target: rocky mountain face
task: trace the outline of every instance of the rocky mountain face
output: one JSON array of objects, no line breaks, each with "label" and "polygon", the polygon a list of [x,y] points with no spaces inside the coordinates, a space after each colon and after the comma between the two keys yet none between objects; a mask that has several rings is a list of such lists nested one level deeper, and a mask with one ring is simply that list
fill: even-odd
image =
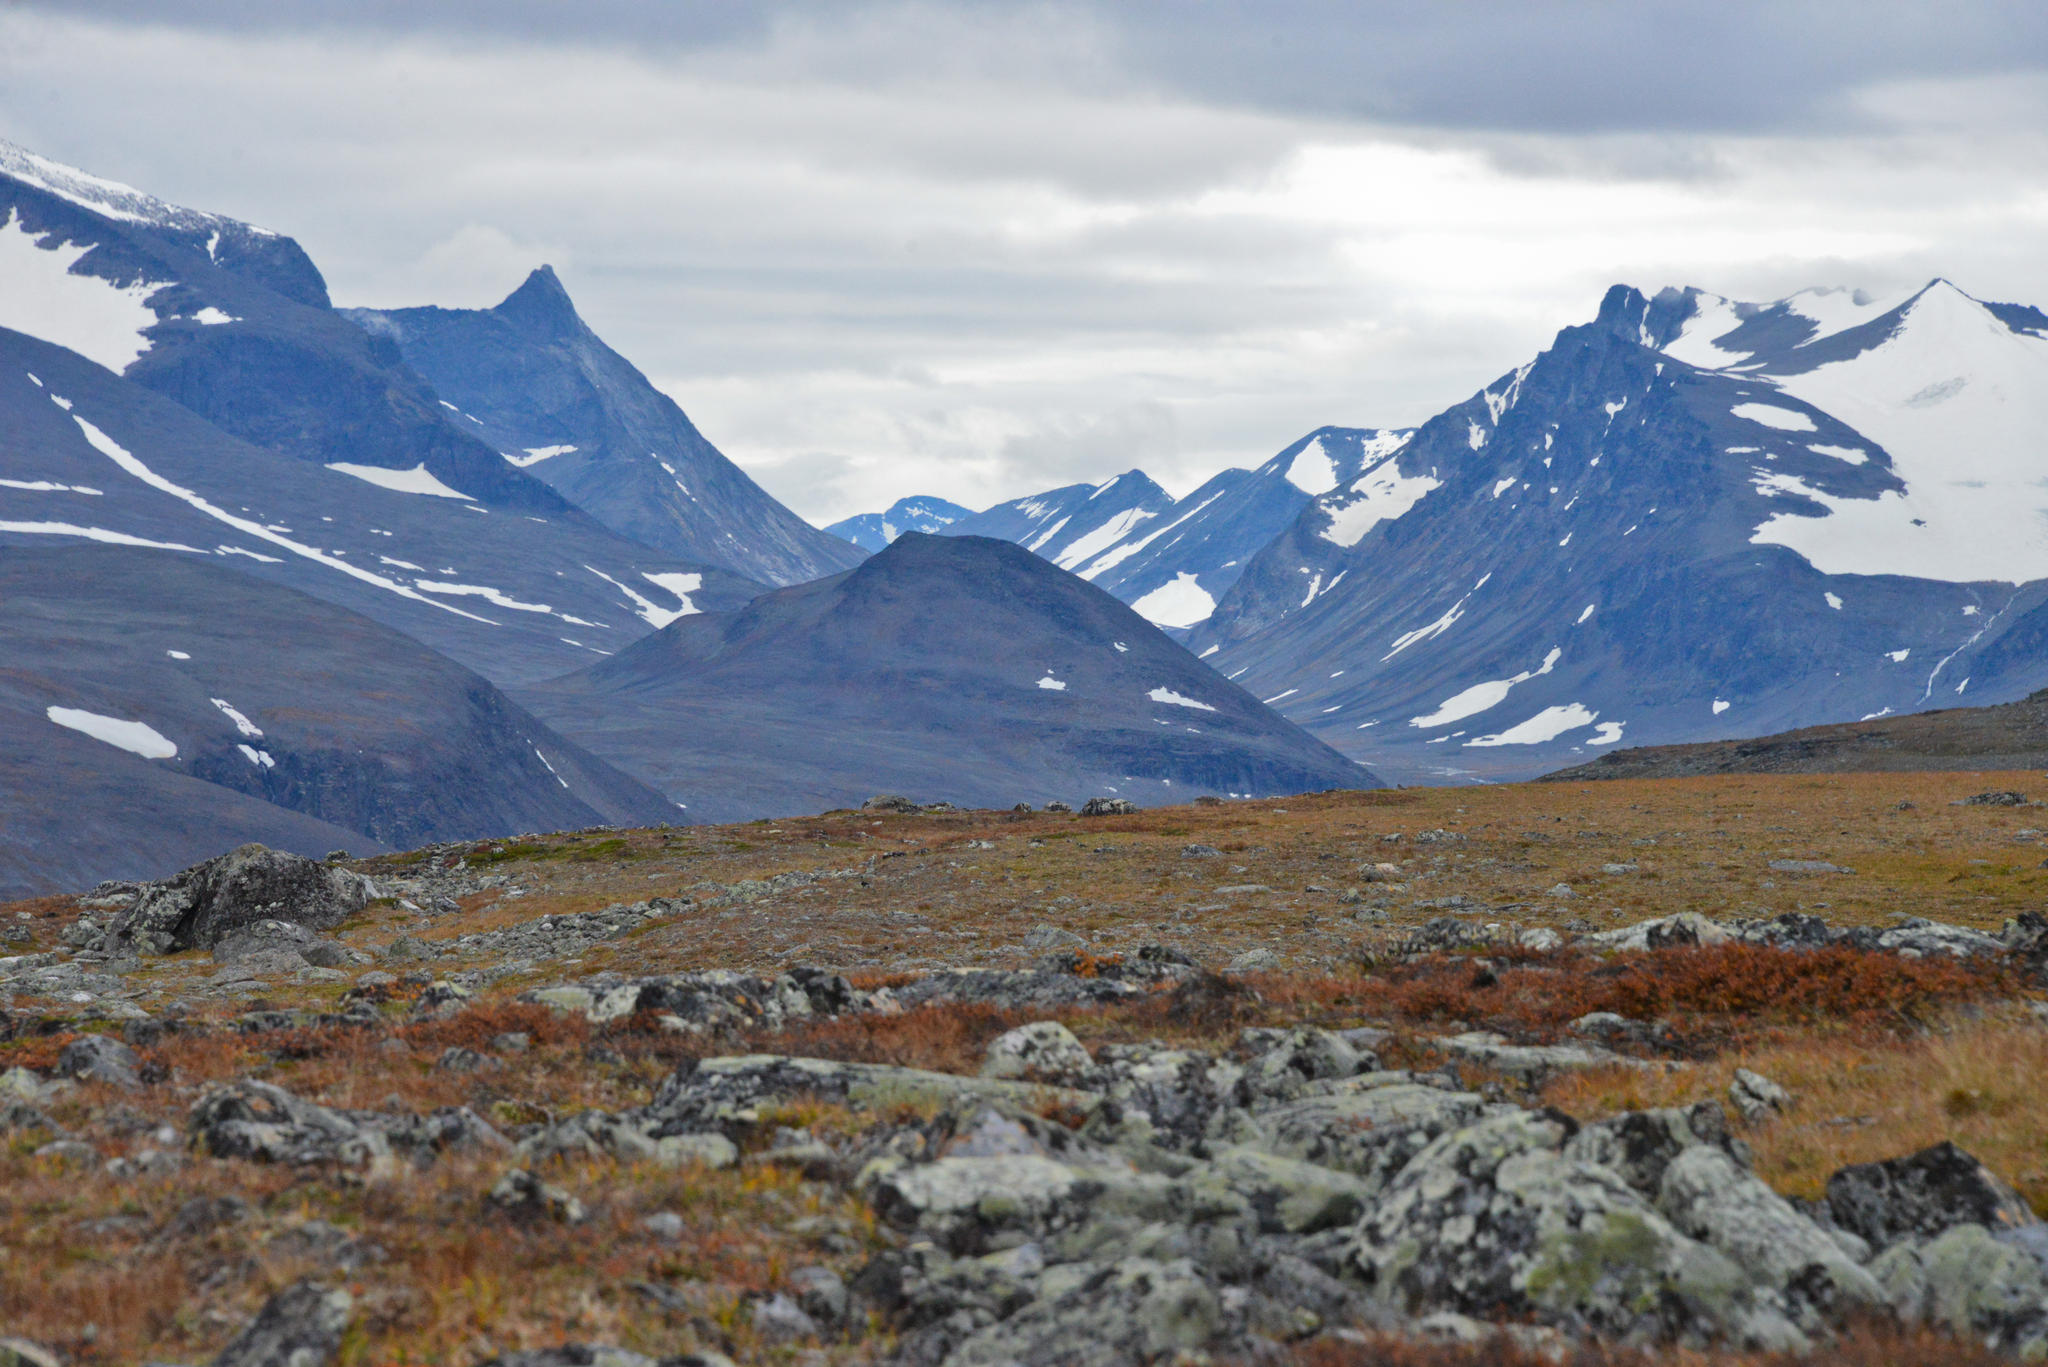
[{"label": "rocky mountain face", "polygon": [[205,558],[127,546],[0,546],[0,835],[0,899],[164,872],[230,845],[253,839],[312,855],[527,830],[680,819],[674,805],[558,736],[476,674],[369,618]]},{"label": "rocky mountain face", "polygon": [[880,514],[861,514],[830,525],[825,530],[870,552],[879,551],[906,531],[937,533],[954,524],[974,516],[972,510],[933,496],[914,496],[900,499]]},{"label": "rocky mountain face", "polygon": [[910,533],[848,574],[763,596],[740,610],[686,618],[599,666],[518,696],[570,737],[681,802],[700,820],[847,806],[879,790],[985,807],[1110,795],[1149,805],[1210,795],[1374,786],[1373,775],[1275,717],[1112,597],[1005,541]]},{"label": "rocky mountain face", "polygon": [[454,411],[452,421],[470,428],[512,466],[539,480],[612,531],[668,555],[713,566],[765,584],[789,585],[847,569],[861,558],[839,538],[815,529],[777,502],[702,436],[680,408],[586,326],[553,270],[543,265],[500,304],[484,311],[423,308],[345,311],[344,316],[394,347]]},{"label": "rocky mountain face", "polygon": [[1981,303],[1940,281],[1899,302],[1810,293],[1770,306],[1733,305],[1696,292],[1611,290],[1595,322],[1563,331],[1549,351],[1429,422],[1363,474],[1320,496],[1257,557],[1189,641],[1212,664],[1343,750],[1406,778],[1523,777],[1619,743],[1693,740],[1920,709],[1965,697],[2000,702],[2039,687],[2048,526],[2033,473],[2048,412],[2048,339],[2038,313]]}]

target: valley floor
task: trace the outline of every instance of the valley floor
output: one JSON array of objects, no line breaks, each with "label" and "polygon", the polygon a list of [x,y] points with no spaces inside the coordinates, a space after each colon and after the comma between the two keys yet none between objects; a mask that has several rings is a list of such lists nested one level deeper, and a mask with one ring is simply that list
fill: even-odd
[{"label": "valley floor", "polygon": [[[1034,1279],[984,1200],[972,1234],[885,1164],[994,1149],[1018,1162],[1108,1152],[1100,1097],[1126,1094],[1145,1050],[1185,1050],[1205,1069],[1297,1071],[1322,1087],[1234,1094],[1250,1117],[1345,1090],[1337,1076],[1405,1073],[1417,1089],[1588,1127],[1625,1112],[1726,1101],[1739,1068],[1770,1078],[1790,1097],[1730,1120],[1770,1189],[1812,1202],[1837,1170],[1954,1140],[2040,1211],[2048,1210],[2048,1009],[2027,964],[2011,956],[1950,957],[1913,917],[1995,935],[2048,894],[2047,782],[2037,773],[1893,773],[1819,777],[1778,775],[1338,793],[1098,817],[997,812],[841,812],[745,825],[520,836],[356,862],[380,896],[306,958],[122,957],[93,945],[129,890],[0,906],[0,1285],[0,1328],[78,1363],[187,1362],[258,1361],[243,1328],[272,1295],[307,1278],[347,1291],[332,1349],[344,1363],[639,1363],[633,1356],[517,1358],[516,1351],[598,1342],[678,1362],[980,1361],[915,1308],[972,1263],[983,1287]],[[1225,1300],[1216,1343],[1267,1343],[1300,1364],[1511,1362],[1565,1343],[1537,1332],[1471,1344],[1478,1323],[1451,1317],[1421,1339],[1329,1294],[1269,1293],[1302,1314],[1284,1331]],[[1851,946],[1801,950],[1684,930],[1640,945],[1612,932],[1686,912],[1724,925],[1801,914],[1874,932]],[[1875,1316],[1848,1337],[1815,1336],[1826,1362],[1992,1362],[1971,1340]],[[1038,1021],[1061,1021],[1087,1053],[998,1086],[976,1082],[992,1040]],[[1776,1361],[1767,1335],[1745,1345],[1686,1327],[1683,1361]],[[1329,1254],[1331,1231],[1282,1221],[1257,1235],[1306,1267]],[[1356,1064],[1271,1063],[1299,1026]],[[809,1090],[756,1075],[783,1057],[818,1059]],[[1157,1170],[1193,1182],[1181,1149]],[[840,1074],[851,1063],[924,1073]]]}]

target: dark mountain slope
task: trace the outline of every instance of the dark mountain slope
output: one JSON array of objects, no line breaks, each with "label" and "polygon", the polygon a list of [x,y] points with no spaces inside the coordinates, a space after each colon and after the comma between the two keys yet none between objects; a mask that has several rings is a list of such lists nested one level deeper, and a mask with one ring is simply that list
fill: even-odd
[{"label": "dark mountain slope", "polygon": [[1979,708],[1952,708],[1859,722],[1814,726],[1758,738],[1627,749],[1610,753],[1593,762],[1543,776],[1547,780],[1678,777],[1728,773],[1817,773],[1951,771],[2001,771],[2048,768],[2048,689],[2015,702]]},{"label": "dark mountain slope", "polygon": [[367,618],[186,553],[110,546],[0,547],[0,847],[0,893],[163,871],[252,838],[318,854],[367,839],[400,849],[428,841],[615,822],[652,823],[680,815],[658,795],[561,739],[475,674]]},{"label": "dark mountain slope", "polygon": [[427,476],[385,487],[354,473],[279,458],[226,435],[185,409],[69,351],[0,328],[0,545],[127,539],[186,548],[367,614],[501,682],[557,675],[621,647],[686,611],[737,605],[761,590],[758,584],[668,558],[611,534],[580,515],[557,519],[479,504]]},{"label": "dark mountain slope", "polygon": [[763,596],[736,612],[685,619],[598,667],[519,696],[575,740],[666,791],[702,820],[850,804],[880,789],[985,806],[1113,794],[1141,802],[1183,801],[1200,793],[1266,793],[1375,785],[1372,775],[1286,723],[1210,671],[1116,600],[1006,541],[907,534],[849,574]]},{"label": "dark mountain slope", "polygon": [[552,269],[543,265],[500,305],[484,311],[423,308],[348,311],[347,315],[384,344],[394,345],[499,451],[614,531],[674,556],[720,566],[762,583],[787,584],[816,578],[858,564],[860,551],[803,521],[776,501],[702,436],[679,407],[586,326]]}]

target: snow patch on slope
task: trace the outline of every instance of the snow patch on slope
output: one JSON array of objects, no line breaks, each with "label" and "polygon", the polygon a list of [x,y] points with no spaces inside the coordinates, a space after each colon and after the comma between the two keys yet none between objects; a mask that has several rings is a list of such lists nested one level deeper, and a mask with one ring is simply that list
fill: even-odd
[{"label": "snow patch on slope", "polygon": [[445,484],[428,471],[424,463],[408,469],[401,469],[345,463],[331,463],[325,467],[392,491],[437,497],[467,500],[471,497]]},{"label": "snow patch on slope", "polygon": [[119,719],[76,708],[49,706],[46,711],[47,718],[54,724],[83,733],[95,739],[149,759],[168,759],[177,757],[177,745],[143,722]]},{"label": "snow patch on slope", "polygon": [[1147,593],[1131,604],[1132,609],[1156,625],[1168,627],[1188,627],[1205,620],[1215,609],[1215,599],[1198,583],[1195,575],[1182,571],[1177,573],[1175,579]]},{"label": "snow patch on slope", "polygon": [[0,227],[0,325],[68,349],[112,371],[121,373],[152,345],[144,333],[159,321],[145,301],[168,282],[145,280],[123,286],[93,275],[73,273],[73,267],[94,244],[51,243],[54,233],[37,236],[21,224],[12,207]]}]

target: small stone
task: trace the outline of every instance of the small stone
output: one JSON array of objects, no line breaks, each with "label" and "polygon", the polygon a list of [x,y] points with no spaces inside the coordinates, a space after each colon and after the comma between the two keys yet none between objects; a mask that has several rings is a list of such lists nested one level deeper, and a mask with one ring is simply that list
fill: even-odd
[{"label": "small stone", "polygon": [[1564,882],[1560,882],[1549,888],[1546,895],[1557,900],[1572,900],[1576,898],[1577,894],[1569,884]]},{"label": "small stone", "polygon": [[655,1157],[657,1162],[670,1167],[701,1166],[715,1170],[729,1168],[738,1163],[739,1151],[731,1140],[717,1132],[666,1136],[655,1141]]},{"label": "small stone", "polygon": [[1046,802],[1043,810],[1048,813],[1071,813],[1073,809],[1070,804],[1057,800]]},{"label": "small stone", "polygon": [[490,1044],[491,1049],[498,1053],[524,1053],[531,1047],[531,1036],[524,1032],[505,1032],[494,1037]]},{"label": "small stone", "polygon": [[1069,930],[1043,923],[1030,930],[1023,938],[1025,948],[1040,951],[1072,949],[1084,950],[1089,947],[1089,941],[1084,937]]},{"label": "small stone", "polygon": [[1194,859],[1217,858],[1221,857],[1222,852],[1215,847],[1205,844],[1195,843],[1184,846],[1180,853],[1182,858]]},{"label": "small stone", "polygon": [[1231,959],[1226,966],[1226,971],[1233,973],[1258,972],[1272,970],[1279,962],[1279,958],[1271,949],[1260,947],[1242,952]]},{"label": "small stone", "polygon": [[1791,1096],[1783,1087],[1766,1077],[1747,1069],[1737,1068],[1728,1089],[1729,1101],[1746,1123],[1755,1124],[1784,1111],[1790,1104]]},{"label": "small stone", "polygon": [[33,1151],[34,1157],[68,1165],[96,1165],[100,1156],[90,1144],[74,1140],[56,1140],[45,1144]]},{"label": "small stone", "polygon": [[753,1307],[752,1324],[754,1332],[770,1343],[816,1337],[820,1332],[819,1324],[786,1294],[777,1293],[756,1302]]},{"label": "small stone", "polygon": [[663,1211],[644,1216],[640,1223],[642,1228],[661,1242],[672,1244],[680,1242],[685,1229],[685,1224],[682,1218],[674,1212]]},{"label": "small stone", "polygon": [[587,1213],[582,1203],[566,1190],[545,1182],[528,1170],[515,1168],[507,1171],[488,1193],[486,1200],[492,1206],[515,1217],[534,1218],[545,1217],[564,1224],[579,1224],[585,1219]]},{"label": "small stone", "polygon": [[437,1070],[447,1072],[471,1072],[502,1067],[498,1060],[486,1056],[474,1050],[458,1046],[449,1046],[438,1058],[435,1065]]}]

